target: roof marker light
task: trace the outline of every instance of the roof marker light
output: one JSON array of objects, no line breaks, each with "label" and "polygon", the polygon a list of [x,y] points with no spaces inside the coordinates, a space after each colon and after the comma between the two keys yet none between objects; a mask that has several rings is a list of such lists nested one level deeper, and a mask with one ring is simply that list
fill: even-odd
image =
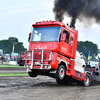
[{"label": "roof marker light", "polygon": [[56,23],[56,21],[53,21],[53,23]]},{"label": "roof marker light", "polygon": [[39,22],[36,23],[39,24]]},{"label": "roof marker light", "polygon": [[63,27],[66,27],[64,24]]}]

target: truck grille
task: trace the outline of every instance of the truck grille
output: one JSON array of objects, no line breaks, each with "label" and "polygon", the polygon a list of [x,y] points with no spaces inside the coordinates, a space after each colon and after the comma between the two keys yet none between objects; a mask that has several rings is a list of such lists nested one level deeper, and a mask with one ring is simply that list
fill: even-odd
[{"label": "truck grille", "polygon": [[[52,51],[43,51],[42,53],[41,49],[35,49],[33,52],[31,51],[24,52],[24,60],[33,60],[31,59],[36,60],[41,60],[41,59],[45,60],[49,60],[49,56],[51,52]],[[29,57],[29,55],[30,55],[30,56]],[[42,59],[42,57],[43,57],[43,58]]]},{"label": "truck grille", "polygon": [[[38,53],[34,52],[34,59],[41,59],[42,55],[40,52],[36,52]],[[49,60],[49,56],[50,52],[44,52],[43,55],[43,60]]]}]

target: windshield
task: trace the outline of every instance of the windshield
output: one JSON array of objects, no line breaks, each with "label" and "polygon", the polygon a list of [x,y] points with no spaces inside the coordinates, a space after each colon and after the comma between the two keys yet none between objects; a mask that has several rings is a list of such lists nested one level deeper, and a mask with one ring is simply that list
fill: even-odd
[{"label": "windshield", "polygon": [[43,27],[39,28],[34,28],[32,34],[30,42],[31,40],[31,42],[36,41],[43,41],[41,42],[46,41],[59,41],[59,36],[61,28],[62,27]]}]

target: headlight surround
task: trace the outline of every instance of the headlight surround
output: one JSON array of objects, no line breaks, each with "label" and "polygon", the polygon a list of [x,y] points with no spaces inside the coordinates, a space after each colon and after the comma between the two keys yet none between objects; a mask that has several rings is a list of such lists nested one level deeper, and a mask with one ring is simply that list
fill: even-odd
[{"label": "headlight surround", "polygon": [[51,51],[49,55],[49,60],[52,60],[52,55],[53,55]]},{"label": "headlight surround", "polygon": [[28,53],[28,59],[30,59],[31,55],[31,53]]}]

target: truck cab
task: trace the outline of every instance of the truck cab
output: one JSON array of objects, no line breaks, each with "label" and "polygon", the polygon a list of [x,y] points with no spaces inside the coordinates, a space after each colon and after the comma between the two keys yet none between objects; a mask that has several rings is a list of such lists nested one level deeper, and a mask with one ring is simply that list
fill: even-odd
[{"label": "truck cab", "polygon": [[[75,59],[76,55],[77,42],[78,32],[78,31],[63,23],[58,21],[44,21],[40,22],[37,22],[31,26],[33,27],[31,34],[30,32],[28,40],[29,42],[29,47],[27,52],[22,53],[22,59],[25,60],[25,67],[30,77],[35,77],[38,75],[45,75],[50,76],[54,78],[56,78],[57,83],[63,83],[67,80],[68,81],[71,79],[74,79],[83,82],[85,77],[86,72],[84,71],[83,62],[81,64],[81,61],[79,57]],[[88,81],[84,82],[86,83],[85,85],[89,84],[85,82],[87,82]],[[89,80],[90,78],[89,76],[89,78],[87,77]],[[67,77],[67,79],[65,78]]]}]

